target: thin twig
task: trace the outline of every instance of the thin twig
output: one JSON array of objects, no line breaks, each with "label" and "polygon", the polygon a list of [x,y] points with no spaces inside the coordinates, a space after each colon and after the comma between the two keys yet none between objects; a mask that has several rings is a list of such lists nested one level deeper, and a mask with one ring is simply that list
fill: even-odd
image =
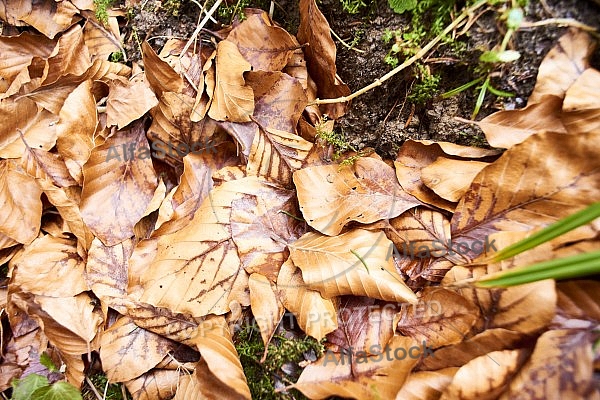
[{"label": "thin twig", "polygon": [[340,43],[350,50],[353,50],[360,53],[365,53],[365,51],[360,49],[355,48],[355,47],[348,44],[340,37],[330,28],[330,32],[340,41]]},{"label": "thin twig", "polygon": [[215,4],[211,8],[206,14],[202,21],[198,25],[190,38],[181,52],[180,57],[184,56],[189,48],[213,14],[220,5],[223,0],[216,0]]},{"label": "thin twig", "polygon": [[480,0],[472,6],[466,9],[449,25],[445,28],[443,32],[433,39],[418,52],[403,63],[382,77],[377,79],[372,83],[353,93],[347,96],[331,99],[317,99],[308,105],[319,104],[332,104],[344,102],[347,102],[363,94],[368,91],[381,85],[386,81],[411,65],[418,60],[424,57],[433,47],[437,45],[442,38],[450,32],[455,29],[471,14],[479,8],[486,4],[488,0]]},{"label": "thin twig", "polygon": [[571,18],[551,18],[535,22],[523,22],[520,26],[520,28],[525,28],[538,27],[542,26],[551,25],[568,26],[577,28],[591,33],[597,35],[597,29],[593,27],[578,21]]},{"label": "thin twig", "polygon": [[85,376],[85,380],[88,385],[90,388],[90,389],[94,394],[98,400],[103,400],[103,398],[99,393],[95,387],[93,383],[88,376]]}]

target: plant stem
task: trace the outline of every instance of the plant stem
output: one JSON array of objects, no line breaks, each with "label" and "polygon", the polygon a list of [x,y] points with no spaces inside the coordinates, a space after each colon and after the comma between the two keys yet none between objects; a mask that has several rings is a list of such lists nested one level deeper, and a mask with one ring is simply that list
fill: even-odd
[{"label": "plant stem", "polygon": [[437,36],[433,39],[418,52],[400,65],[380,78],[376,79],[374,82],[347,96],[331,99],[317,99],[308,105],[319,104],[331,104],[343,102],[347,102],[359,96],[372,89],[382,85],[386,81],[411,65],[418,60],[424,57],[432,48],[438,44],[441,39],[457,27],[475,11],[484,5],[487,4],[488,0],[481,0],[470,7],[463,10],[462,13]]}]

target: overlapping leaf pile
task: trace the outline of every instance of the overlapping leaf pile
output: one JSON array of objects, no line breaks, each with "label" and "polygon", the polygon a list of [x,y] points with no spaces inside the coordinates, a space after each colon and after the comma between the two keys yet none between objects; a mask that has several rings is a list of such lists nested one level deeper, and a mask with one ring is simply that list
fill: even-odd
[{"label": "overlapping leaf pile", "polygon": [[[587,35],[571,32],[544,62],[528,109],[495,114],[480,123],[494,146],[509,148],[504,152],[422,141],[406,141],[393,165],[373,155],[344,166],[328,161],[324,147],[313,143],[325,112],[331,121],[343,114],[346,105],[308,106],[313,99],[348,94],[348,89],[335,75],[335,50],[326,21],[312,0],[300,0],[301,22],[297,38],[280,29],[261,11],[247,10],[248,19],[229,30],[212,33],[217,45],[170,40],[158,53],[143,43],[143,69],[105,61],[115,49],[114,39],[86,16],[91,3],[61,1],[52,10],[39,9],[26,15],[0,5],[0,17],[14,25],[31,25],[41,32],[0,38],[0,115],[4,121],[0,128],[0,261],[8,264],[10,279],[0,301],[11,328],[2,349],[0,391],[8,387],[10,379],[41,370],[39,355],[47,351],[75,386],[81,385],[93,351],[110,381],[124,382],[134,399],[251,398],[229,328],[251,310],[265,344],[270,341],[286,309],[293,313],[303,331],[318,339],[327,338],[329,353],[306,367],[295,387],[311,399],[337,395],[361,399],[543,397],[554,396],[599,398],[592,383],[594,330],[600,322],[600,286],[595,282],[541,282],[506,290],[459,290],[436,286],[516,265],[586,251],[600,244],[596,225],[553,241],[546,249],[498,265],[460,266],[480,256],[482,240],[502,246],[600,199],[599,94],[589,89],[598,83],[598,73],[586,65],[591,46]],[[416,346],[434,349],[414,358],[382,357],[383,348],[393,353]],[[450,240],[466,246],[464,251],[451,252]]]}]

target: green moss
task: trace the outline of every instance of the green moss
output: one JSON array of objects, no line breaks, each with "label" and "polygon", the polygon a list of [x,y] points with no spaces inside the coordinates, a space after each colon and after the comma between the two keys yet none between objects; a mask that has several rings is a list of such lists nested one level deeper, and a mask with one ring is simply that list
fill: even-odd
[{"label": "green moss", "polygon": [[[285,399],[306,399],[302,394],[295,390],[291,390],[288,394],[275,392],[275,382],[276,378],[288,385],[296,381],[301,373],[300,367],[295,373],[287,374],[282,370],[283,364],[291,363],[296,365],[305,360],[304,353],[314,351],[318,358],[323,354],[323,347],[321,343],[310,337],[305,337],[297,339],[292,339],[276,336],[269,346],[267,357],[263,363],[260,362],[264,352],[264,346],[260,334],[255,326],[245,325],[236,335],[234,340],[249,386],[253,398],[266,400]],[[289,395],[293,392],[293,397]]]},{"label": "green moss", "polygon": [[108,12],[107,10],[113,5],[114,1],[115,0],[93,0],[95,11],[96,18],[103,24],[107,24],[108,20]]}]

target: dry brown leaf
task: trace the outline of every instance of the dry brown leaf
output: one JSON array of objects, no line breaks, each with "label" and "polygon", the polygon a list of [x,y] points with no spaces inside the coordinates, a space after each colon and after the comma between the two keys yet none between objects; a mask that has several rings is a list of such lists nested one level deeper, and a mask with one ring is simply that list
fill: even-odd
[{"label": "dry brown leaf", "polygon": [[133,251],[133,244],[131,240],[127,240],[123,242],[110,247],[105,246],[98,238],[94,238],[88,253],[88,257],[85,269],[85,278],[87,283],[92,291],[100,301],[106,316],[108,306],[112,303],[112,298],[118,298],[127,296],[128,280],[128,261]]},{"label": "dry brown leaf", "polygon": [[255,193],[245,194],[232,201],[231,205],[232,209],[230,218],[232,239],[237,249],[239,257],[243,267],[248,274],[259,273],[275,283],[280,267],[289,255],[286,244],[294,242],[306,231],[306,225],[291,216],[299,214],[295,202],[294,192],[264,183]]},{"label": "dry brown leaf", "polygon": [[231,143],[216,146],[217,154],[210,152],[203,152],[199,154],[190,153],[183,158],[183,172],[180,178],[180,183],[163,202],[159,210],[159,216],[156,224],[157,228],[151,236],[155,237],[175,232],[189,223],[197,209],[213,187],[213,181],[211,177],[214,172],[226,166],[231,166],[239,164],[239,158],[235,153],[235,146]]},{"label": "dry brown leaf", "polygon": [[492,352],[518,348],[522,346],[524,341],[529,340],[527,336],[524,337],[522,333],[502,328],[490,328],[474,336],[466,338],[457,344],[440,348],[435,351],[432,357],[425,357],[419,365],[419,370],[433,371],[445,368],[454,367],[460,367],[477,357],[483,356]]},{"label": "dry brown leaf", "polygon": [[504,351],[496,351],[474,359],[470,361],[459,369],[455,374],[450,385],[447,386],[443,392],[439,400],[453,400],[470,399],[493,400],[497,399],[502,392],[505,386],[510,380],[523,362],[527,356],[527,352],[523,350],[506,350]]},{"label": "dry brown leaf", "polygon": [[3,100],[0,104],[0,118],[3,122],[0,126],[0,157],[5,158],[19,158],[23,155],[26,146],[21,137],[19,131],[23,134],[25,142],[31,147],[40,149],[49,150],[55,145],[57,138],[57,131],[56,124],[60,118],[46,110],[39,108],[34,101],[26,98],[22,98],[16,101],[11,98]]},{"label": "dry brown leaf", "polygon": [[349,350],[355,353],[361,351],[371,355],[376,355],[373,349],[384,348],[392,338],[395,330],[393,325],[397,304],[381,302],[370,298],[345,296],[340,299],[337,317],[338,321],[338,328],[326,336],[328,343],[336,345],[340,351]]},{"label": "dry brown leaf", "polygon": [[477,124],[484,132],[487,140],[492,146],[500,148],[510,148],[524,141],[533,134],[544,131],[549,131],[563,133],[568,133],[561,118],[562,98],[552,95],[546,95],[537,102],[529,102],[528,106],[522,109],[516,110],[499,111],[483,119]]},{"label": "dry brown leaf", "polygon": [[402,145],[394,162],[395,172],[398,181],[402,189],[424,203],[429,204],[447,211],[454,212],[455,204],[440,197],[428,187],[424,185],[421,179],[421,170],[435,161],[439,157],[447,155],[437,144],[429,144],[411,140],[407,140]]},{"label": "dry brown leaf", "polygon": [[254,14],[248,15],[247,19],[233,29],[228,35],[227,40],[235,44],[238,48],[241,54],[252,66],[252,71],[280,71],[286,66],[291,58],[294,51],[300,47],[296,39],[283,29],[274,25],[268,16],[263,10],[260,14]]},{"label": "dry brown leaf", "polygon": [[268,278],[263,275],[256,273],[252,273],[249,278],[250,302],[253,315],[258,325],[263,342],[265,345],[265,359],[268,346],[284,314],[284,308],[274,289],[274,285],[270,282]]},{"label": "dry brown leaf", "polygon": [[587,32],[573,28],[560,38],[558,43],[546,56],[539,66],[537,80],[533,92],[528,99],[529,104],[537,103],[541,102],[542,98],[547,95],[553,95],[563,99],[567,90],[575,81],[589,66],[589,59],[595,47],[590,36]]},{"label": "dry brown leaf", "polygon": [[44,70],[42,84],[47,85],[57,82],[62,77],[68,74],[78,76],[82,75],[91,67],[91,58],[87,47],[84,40],[83,30],[79,25],[75,25],[61,35],[53,51],[47,60],[47,64]]},{"label": "dry brown leaf", "polygon": [[0,233],[20,243],[29,244],[38,236],[42,214],[42,203],[40,198],[42,191],[38,186],[34,178],[27,175],[11,160],[0,160],[0,203],[2,206],[0,209]]},{"label": "dry brown leaf", "polygon": [[31,1],[21,1],[15,2],[11,1],[5,2],[3,1],[0,5],[0,19],[7,21],[10,25],[19,26],[30,25],[51,39],[80,19],[77,15],[79,11],[70,1],[65,1],[45,2],[39,3]]},{"label": "dry brown leaf", "polygon": [[[317,84],[319,98],[335,98],[350,95],[350,89],[336,76],[336,47],[330,33],[330,25],[317,6],[315,0],[300,0],[299,6],[300,10],[300,23],[297,36],[299,43],[303,45],[308,44],[304,49],[309,74]],[[343,115],[348,107],[348,103],[337,103],[320,106],[321,111],[333,119],[337,119]]]},{"label": "dry brown leaf", "polygon": [[60,111],[60,120],[57,126],[57,148],[59,152],[63,157],[71,175],[81,184],[83,183],[83,165],[87,162],[93,147],[93,137],[98,119],[97,116],[95,100],[91,92],[92,88],[92,80],[86,80],[79,85],[73,92],[68,95]]},{"label": "dry brown leaf", "polygon": [[[0,54],[2,54],[2,62],[0,65],[0,76],[4,82],[1,84],[6,86],[6,91],[0,90],[5,93],[0,95],[0,99],[8,97],[18,92],[21,86],[30,81],[30,77],[28,69],[34,58],[45,59],[49,57],[56,43],[42,35],[25,32],[17,36],[8,37],[4,36],[0,37]],[[0,19],[2,6],[0,4]]]},{"label": "dry brown leaf", "polygon": [[111,382],[123,382],[132,380],[152,369],[171,352],[175,350],[178,344],[139,327],[130,319],[130,318],[122,317],[110,327],[103,332],[100,347],[100,355],[104,372]]},{"label": "dry brown leaf", "polygon": [[[152,198],[157,185],[157,178],[150,158],[135,157],[131,160],[130,149],[136,150],[135,154],[139,155],[140,150],[150,151],[143,129],[144,121],[138,121],[132,125],[130,129],[117,132],[102,145],[94,149],[83,170],[84,182],[81,198],[81,212],[84,220],[95,235],[106,245],[113,245],[133,236],[133,228],[142,216]],[[101,215],[97,210],[105,210]]]},{"label": "dry brown leaf", "polygon": [[119,39],[100,25],[92,22],[88,20],[83,29],[84,33],[84,40],[87,48],[88,48],[92,61],[99,59],[108,59],[111,54],[120,52],[121,48],[119,45]]},{"label": "dry brown leaf", "polygon": [[286,186],[291,186],[292,173],[301,167],[313,145],[296,134],[296,127],[301,114],[307,103],[307,99],[301,84],[297,80],[279,72],[250,72],[247,81],[253,89],[255,98],[254,116],[252,118],[259,126],[258,134],[254,135],[251,147],[247,168],[248,175],[259,176]]},{"label": "dry brown leaf", "polygon": [[30,245],[24,247],[24,251],[12,259],[9,266],[13,269],[11,285],[15,285],[22,291],[34,294],[55,297],[65,297],[74,296],[89,289],[83,278],[85,263],[77,254],[77,248],[74,240],[57,238],[47,235],[34,240]]},{"label": "dry brown leaf", "polygon": [[337,165],[327,165],[305,168],[294,173],[294,182],[296,186],[301,210],[308,224],[319,231],[327,235],[335,235],[341,232],[345,224],[351,221],[357,221],[363,223],[370,223],[380,220],[396,217],[407,210],[421,204],[417,199],[405,192],[397,183],[393,169],[380,160],[368,157],[361,157],[350,167],[341,167]]},{"label": "dry brown leaf", "polygon": [[108,126],[116,125],[118,129],[121,129],[144,115],[148,111],[158,104],[158,100],[152,91],[146,83],[145,76],[142,74],[137,76],[130,81],[121,77],[116,77],[109,82],[109,92],[106,109]]},{"label": "dry brown leaf", "polygon": [[497,161],[483,169],[474,180],[468,193],[461,200],[451,221],[453,239],[464,244],[464,255],[473,258],[483,252],[483,242],[493,233],[500,231],[525,231],[545,226],[577,211],[594,202],[600,201],[600,149],[594,145],[600,138],[600,132],[590,132],[575,136],[552,133],[543,133],[531,137],[525,142],[506,151]]},{"label": "dry brown leaf", "polygon": [[396,400],[437,400],[441,397],[442,392],[451,382],[458,368],[454,367],[442,369],[436,371],[422,371],[411,374],[406,380],[401,389],[396,396]]},{"label": "dry brown leaf", "polygon": [[264,190],[269,190],[269,185],[251,177],[224,183],[213,189],[196,212],[190,224],[173,234],[160,237],[157,256],[142,278],[145,290],[140,300],[158,307],[166,307],[175,312],[184,312],[198,317],[209,314],[222,314],[229,311],[229,303],[235,299],[241,304],[248,305],[247,295],[243,291],[247,281],[247,275],[243,268],[231,235],[230,218],[232,211],[232,202],[247,195],[256,196]]},{"label": "dry brown leaf", "polygon": [[179,371],[156,369],[158,370],[152,370],[130,381],[124,383],[127,389],[134,399],[139,400],[168,400],[172,399],[176,392],[178,383],[182,384],[186,376],[182,376]]},{"label": "dry brown leaf", "polygon": [[[509,329],[527,335],[537,333],[549,325],[555,314],[557,297],[554,280],[545,280],[517,286],[504,289],[459,289],[459,293],[480,309],[480,317],[474,328],[478,332],[488,329],[499,328]],[[470,269],[456,265],[446,276],[442,283],[447,284],[469,277],[480,277],[488,272],[486,267],[477,267]]]},{"label": "dry brown leaf", "polygon": [[163,92],[170,92],[181,93],[183,86],[183,81],[181,76],[165,61],[157,55],[147,41],[142,42],[142,53],[146,77],[150,86],[159,98]]},{"label": "dry brown leaf", "polygon": [[585,71],[581,75],[566,92],[563,108],[562,120],[568,132],[575,135],[590,131],[596,131],[600,126],[600,105],[599,107],[600,96],[596,89],[600,84],[600,71],[590,68]]},{"label": "dry brown leaf", "polygon": [[541,335],[538,339],[534,350],[526,364],[522,367],[517,376],[510,382],[510,386],[500,398],[501,400],[510,399],[552,398],[569,399],[597,399],[599,395],[597,386],[594,379],[592,340],[592,333],[588,331],[572,330],[551,330]]},{"label": "dry brown leaf", "polygon": [[[450,250],[448,245],[451,240],[450,227],[449,221],[445,215],[437,211],[430,210],[420,206],[403,213],[399,216],[390,220],[388,225],[383,226],[388,237],[395,244],[394,255],[402,261],[411,261],[420,260],[432,257],[443,257],[452,260],[459,261],[454,254],[450,254]],[[413,278],[422,272],[421,270],[416,274],[412,273],[411,263],[405,264],[403,262],[402,267],[403,271]]]},{"label": "dry brown leaf", "polygon": [[215,62],[216,66],[216,73],[214,94],[207,114],[213,119],[218,121],[241,122],[249,122],[254,110],[254,98],[252,88],[245,83],[243,73],[250,70],[251,66],[243,57],[234,43],[225,40],[220,42],[217,46]]},{"label": "dry brown leaf", "polygon": [[204,321],[198,328],[198,334],[192,341],[195,346],[201,354],[201,359],[198,365],[198,372],[190,383],[190,387],[185,388],[185,397],[179,390],[175,399],[186,400],[192,398],[217,398],[240,399],[252,399],[238,354],[232,341],[232,337],[224,317],[220,316],[212,316]]},{"label": "dry brown leaf", "polygon": [[303,279],[310,289],[318,290],[324,298],[330,298],[343,295],[365,296],[388,301],[417,303],[416,295],[404,284],[401,276],[396,272],[391,255],[391,249],[392,243],[385,236],[383,232],[372,232],[360,229],[356,229],[335,237],[330,237],[311,232],[304,235],[297,241],[289,246],[292,260],[302,271]]},{"label": "dry brown leaf", "polygon": [[324,299],[318,291],[309,289],[302,279],[302,274],[299,268],[294,265],[290,258],[282,265],[278,275],[277,288],[285,308],[294,314],[297,320],[299,325],[306,334],[320,341],[329,333],[333,331],[338,327],[336,307],[331,299]]},{"label": "dry brown leaf", "polygon": [[417,304],[409,306],[401,311],[397,317],[397,330],[404,335],[411,337],[419,343],[424,342],[430,347],[435,348],[460,343],[469,332],[480,316],[478,308],[466,298],[452,291],[441,288],[424,288]]},{"label": "dry brown leaf", "polygon": [[28,174],[36,179],[37,184],[44,192],[49,202],[53,204],[73,234],[77,237],[78,241],[77,245],[79,254],[83,258],[93,239],[93,235],[84,222],[79,209],[80,198],[79,187],[72,187],[76,183],[71,176],[68,171],[65,164],[59,154],[49,153],[35,149],[28,149],[22,160],[23,167]]},{"label": "dry brown leaf", "polygon": [[557,314],[564,318],[590,321],[593,324],[600,323],[600,282],[588,280],[571,280],[557,283],[558,293]]},{"label": "dry brown leaf", "polygon": [[421,178],[424,184],[441,197],[452,202],[458,202],[466,193],[476,175],[485,167],[490,164],[484,162],[456,160],[440,157],[434,162],[421,170]]},{"label": "dry brown leaf", "polygon": [[311,399],[324,399],[330,396],[338,396],[362,400],[393,399],[403,384],[417,360],[405,356],[412,346],[419,348],[413,339],[400,336],[394,336],[386,349],[379,349],[378,354],[368,357],[360,353],[351,357],[356,357],[356,365],[349,362],[350,355],[340,355],[332,353],[326,353],[323,357],[306,367],[294,387]]}]

